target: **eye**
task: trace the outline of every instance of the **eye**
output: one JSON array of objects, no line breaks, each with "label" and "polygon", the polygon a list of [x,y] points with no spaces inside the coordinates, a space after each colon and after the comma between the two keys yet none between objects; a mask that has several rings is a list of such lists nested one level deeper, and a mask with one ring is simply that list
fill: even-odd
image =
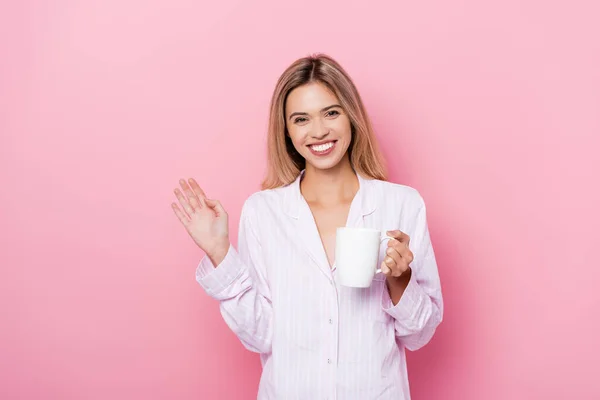
[{"label": "eye", "polygon": [[329,110],[326,114],[326,116],[330,116],[334,117],[339,115],[340,114],[339,111],[335,110]]},{"label": "eye", "polygon": [[306,121],[307,119],[303,117],[299,117],[295,119],[294,118],[294,123],[302,123]]}]

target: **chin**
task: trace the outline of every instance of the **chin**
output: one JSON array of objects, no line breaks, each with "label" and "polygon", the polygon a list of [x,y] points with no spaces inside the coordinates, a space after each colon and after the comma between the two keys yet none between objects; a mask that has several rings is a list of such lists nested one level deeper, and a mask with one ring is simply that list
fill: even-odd
[{"label": "chin", "polygon": [[310,164],[314,168],[318,170],[330,170],[334,168],[340,164],[343,158],[344,157],[329,157],[326,159],[319,159],[307,158],[307,164]]}]

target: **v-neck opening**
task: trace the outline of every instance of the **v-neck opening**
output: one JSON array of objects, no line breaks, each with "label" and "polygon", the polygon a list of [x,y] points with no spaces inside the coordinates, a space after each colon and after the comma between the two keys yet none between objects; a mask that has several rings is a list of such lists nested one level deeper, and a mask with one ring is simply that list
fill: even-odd
[{"label": "v-neck opening", "polygon": [[[298,183],[298,191],[300,198],[310,217],[311,228],[313,229],[317,236],[319,244],[319,251],[325,262],[327,268],[332,275],[336,269],[337,260],[334,253],[334,259],[333,264],[330,264],[326,249],[313,212],[310,206],[301,191],[300,186],[302,178],[301,176]],[[346,217],[346,221],[343,227],[348,227],[355,226],[360,215],[361,201],[363,186],[360,178],[356,172],[359,187],[352,200]]]}]

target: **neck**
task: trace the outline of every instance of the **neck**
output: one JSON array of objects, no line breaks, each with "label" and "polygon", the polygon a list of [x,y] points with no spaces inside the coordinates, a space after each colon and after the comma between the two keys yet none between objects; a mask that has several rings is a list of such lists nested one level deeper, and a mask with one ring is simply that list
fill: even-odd
[{"label": "neck", "polygon": [[347,155],[335,167],[327,170],[317,169],[307,164],[304,175],[300,184],[300,189],[303,196],[308,203],[316,204],[325,206],[348,202],[352,201],[359,187],[358,178],[352,168]]}]

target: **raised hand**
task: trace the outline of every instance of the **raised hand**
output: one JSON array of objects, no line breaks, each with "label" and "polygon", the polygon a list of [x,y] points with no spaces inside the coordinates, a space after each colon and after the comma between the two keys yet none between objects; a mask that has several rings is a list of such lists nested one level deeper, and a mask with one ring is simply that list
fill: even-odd
[{"label": "raised hand", "polygon": [[230,245],[228,230],[228,215],[218,200],[214,200],[208,199],[203,191],[194,179],[189,179],[189,183],[182,179],[179,182],[181,188],[174,189],[174,193],[180,204],[183,210],[176,203],[172,203],[172,207],[173,211],[194,241],[207,255],[211,260],[215,268],[221,262],[227,253]]}]

